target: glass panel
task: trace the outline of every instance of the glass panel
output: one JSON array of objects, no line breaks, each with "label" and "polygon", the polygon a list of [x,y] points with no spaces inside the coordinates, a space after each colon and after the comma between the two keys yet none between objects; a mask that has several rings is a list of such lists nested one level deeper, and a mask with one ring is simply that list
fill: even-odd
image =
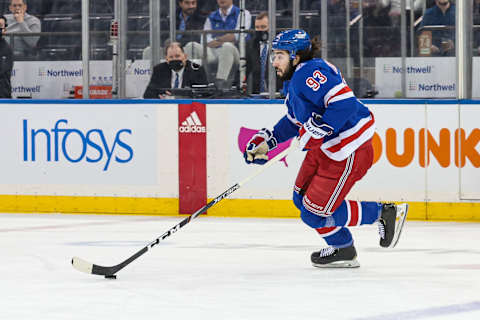
[{"label": "glass panel", "polygon": [[81,1],[63,0],[26,1],[22,0],[2,0],[1,5],[9,21],[9,26],[7,30],[11,46],[14,52],[15,63],[11,78],[12,86],[12,97],[17,98],[33,98],[52,99],[67,98],[72,95],[73,86],[81,83],[82,72],[80,63],[81,55]]},{"label": "glass panel", "polygon": [[[407,7],[407,49],[406,70],[406,98],[456,98],[455,22],[455,6],[453,1],[443,0],[432,3],[424,9],[418,1],[414,2],[413,8]],[[387,42],[388,54],[379,54],[375,52],[376,60],[375,64],[376,88],[379,92],[378,96],[383,98],[402,97],[401,84],[402,67],[401,62],[400,31],[398,21],[397,23],[380,31],[380,38],[387,34]],[[410,37],[412,30],[412,20],[413,24],[414,40]],[[383,56],[391,56],[396,58],[380,58]],[[388,14],[391,15],[391,7]],[[393,22],[400,19],[392,19]]]},{"label": "glass panel", "polygon": [[473,5],[473,18],[472,47],[473,53],[472,70],[473,68],[472,75],[472,98],[476,98],[476,99],[480,98],[480,77],[478,76],[480,73],[480,0],[474,0]]},{"label": "glass panel", "polygon": [[[89,0],[89,19],[90,37],[89,54],[90,64],[89,68],[90,76],[90,99],[107,99],[112,98],[112,83],[113,79],[112,70],[112,63],[113,51],[111,39],[111,29],[117,28],[117,24],[114,23],[115,14],[114,7],[114,0]],[[81,98],[81,84],[74,87],[74,98]]]},{"label": "glass panel", "polygon": [[[128,2],[127,10],[127,53],[125,66],[126,88],[126,98],[141,98],[145,88],[150,78],[150,61],[151,57],[150,36],[150,0],[133,0]],[[163,20],[169,8],[165,8],[168,1],[160,1],[161,13]]]},{"label": "glass panel", "polygon": [[[13,50],[15,63],[12,72],[12,96],[18,98],[39,98],[48,99],[71,98],[75,97],[75,88],[82,85],[81,50],[81,0],[27,0],[26,13],[31,32],[20,31],[9,2],[19,5],[24,4],[24,0],[0,0],[0,8],[10,21],[6,37]],[[402,97],[401,72],[401,25],[399,1],[351,0],[347,15],[346,0],[327,0],[327,15],[328,41],[322,45],[322,49],[327,51],[329,60],[339,67],[347,81],[358,96],[384,98]],[[454,1],[406,0],[406,98],[452,98],[456,97],[455,24]],[[240,47],[237,34],[233,48],[226,52],[205,46],[202,42],[204,22],[207,17],[219,8],[216,0],[175,0],[176,40],[180,42],[191,61],[200,65],[206,70],[207,82],[216,84],[218,88],[225,89],[239,88],[241,83],[239,63]],[[127,83],[126,97],[133,98],[142,97],[151,78],[150,17],[150,0],[128,0],[127,45],[125,78]],[[90,46],[89,50],[91,81],[92,86],[111,86],[113,78],[113,60],[110,30],[115,15],[114,0],[90,0]],[[299,25],[313,36],[321,37],[322,24],[321,15],[322,0],[300,0]],[[473,0],[473,17],[472,38],[473,62],[472,97],[480,98],[480,81],[476,76],[480,71],[480,0]],[[251,25],[246,43],[246,61],[255,56],[257,65],[261,60],[261,46],[252,50],[251,44],[255,39],[255,20],[264,11],[268,11],[268,0],[246,1],[245,5],[251,17],[247,23]],[[164,52],[170,37],[170,0],[160,0],[160,34],[153,35],[160,40],[160,58],[165,59]],[[293,1],[276,0],[276,32],[293,27]],[[258,68],[253,72],[251,59],[246,78],[248,93],[259,92],[261,75]],[[182,9],[196,2],[195,18],[182,24]],[[218,37],[225,32],[216,27],[209,38]],[[448,3],[444,13],[437,3]],[[234,0],[233,4],[239,7],[239,0]],[[231,91],[231,98],[237,94]]]}]

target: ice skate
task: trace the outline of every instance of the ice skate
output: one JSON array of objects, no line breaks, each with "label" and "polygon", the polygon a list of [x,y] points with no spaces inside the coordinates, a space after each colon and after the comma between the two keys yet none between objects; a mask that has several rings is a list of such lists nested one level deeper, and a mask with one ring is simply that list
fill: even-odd
[{"label": "ice skate", "polygon": [[324,248],[317,252],[313,252],[311,256],[311,261],[313,266],[321,268],[355,268],[360,266],[356,259],[357,256],[355,247],[353,245],[346,248],[336,248],[330,247]]},{"label": "ice skate", "polygon": [[392,248],[396,246],[399,240],[406,218],[408,210],[408,204],[404,203],[399,205],[396,205],[392,203],[385,203],[382,207],[381,217],[378,222],[379,231],[380,239],[380,246],[388,248]]}]

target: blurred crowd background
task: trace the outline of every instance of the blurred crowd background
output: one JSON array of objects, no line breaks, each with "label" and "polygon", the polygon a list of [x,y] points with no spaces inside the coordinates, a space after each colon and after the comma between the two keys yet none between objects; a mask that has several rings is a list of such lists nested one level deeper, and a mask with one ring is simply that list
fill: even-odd
[{"label": "blurred crowd background", "polygon": [[[328,33],[327,43],[323,43],[324,56],[345,71],[361,97],[375,97],[375,59],[383,57],[402,57],[401,25],[401,0],[324,0],[326,4]],[[7,18],[6,38],[13,52],[13,61],[78,61],[82,59],[82,0],[0,0],[0,13]],[[239,0],[160,0],[160,35],[153,35],[159,39],[162,62],[166,55],[165,50],[172,41],[170,29],[171,21],[171,3],[175,4],[175,29],[180,32],[176,37],[187,57],[200,65],[207,63],[212,67],[206,69],[208,82],[227,89],[241,86],[239,76],[227,75],[233,79],[222,79],[217,65],[225,62],[218,55],[233,54],[234,58],[231,74],[238,71],[237,51],[215,51],[218,47],[210,46],[214,49],[211,57],[202,46],[203,40],[200,34],[181,34],[186,30],[203,30],[206,22],[210,22],[210,16],[226,3],[232,2],[235,7],[240,7]],[[406,29],[407,39],[405,51],[407,57],[455,57],[455,0],[406,0]],[[126,58],[131,61],[151,59],[151,23],[150,0],[127,0],[127,39]],[[115,17],[115,0],[91,0],[89,9],[90,33],[89,60],[111,61],[113,57],[110,35],[112,21]],[[298,18],[299,27],[307,31],[313,37],[322,35],[322,0],[299,0],[299,11],[292,7],[294,1],[276,0],[276,32],[292,27],[294,19]],[[257,18],[268,13],[268,0],[245,0],[245,7],[247,11],[245,26],[249,32],[245,41],[257,39],[255,32]],[[472,19],[472,57],[480,56],[480,0],[471,0],[473,12]],[[249,93],[260,93],[267,90],[262,70],[254,76],[263,80],[249,88]],[[446,3],[450,6],[451,13],[443,12],[443,16],[433,12]],[[231,43],[241,54],[239,38],[237,33]],[[24,13],[15,13],[16,8],[24,5]],[[263,64],[262,52],[257,49],[259,62]],[[190,9],[191,16],[181,15]],[[217,39],[214,33],[208,40]],[[434,15],[428,18],[429,10]],[[199,43],[200,47],[195,47],[194,42]],[[232,29],[239,29],[237,24]],[[218,80],[229,80],[224,83]]]}]

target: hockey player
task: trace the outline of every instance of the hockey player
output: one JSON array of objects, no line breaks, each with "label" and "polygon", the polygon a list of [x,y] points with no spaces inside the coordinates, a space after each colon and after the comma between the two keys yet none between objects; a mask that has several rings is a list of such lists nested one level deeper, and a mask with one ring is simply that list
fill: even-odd
[{"label": "hockey player", "polygon": [[264,164],[268,159],[267,153],[279,144],[297,135],[301,146],[307,153],[296,179],[293,194],[293,201],[301,213],[302,220],[309,226],[315,229],[329,246],[311,254],[311,263],[317,267],[359,267],[356,251],[351,233],[347,227],[378,223],[381,247],[394,247],[398,242],[408,210],[408,204],[397,205],[389,203],[344,200],[346,196],[356,182],[363,178],[373,162],[372,138],[375,130],[374,116],[364,104],[358,100],[345,82],[339,70],[326,60],[313,57],[320,48],[316,40],[311,41],[309,36],[304,30],[287,30],[278,34],[273,41],[272,48],[271,61],[278,77],[285,81],[287,114],[279,120],[272,130],[262,129],[248,142],[244,155],[247,163]]}]

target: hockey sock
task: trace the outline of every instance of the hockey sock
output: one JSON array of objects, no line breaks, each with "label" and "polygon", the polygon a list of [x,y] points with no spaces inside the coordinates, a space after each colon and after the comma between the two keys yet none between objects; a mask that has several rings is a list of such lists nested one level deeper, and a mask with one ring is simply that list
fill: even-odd
[{"label": "hockey sock", "polygon": [[377,221],[380,216],[382,207],[381,203],[364,201],[360,202],[358,201],[344,200],[341,205],[333,214],[335,218],[336,223],[340,225],[351,226],[357,226],[367,224],[372,224]]},{"label": "hockey sock", "polygon": [[319,235],[325,240],[327,244],[335,248],[343,248],[348,247],[353,245],[353,240],[352,235],[348,228],[342,227],[327,227],[321,228],[316,229]]},{"label": "hockey sock", "polygon": [[381,203],[364,201],[360,202],[358,201],[344,200],[338,208],[329,216],[319,216],[309,211],[303,206],[301,210],[301,218],[306,224],[313,228],[331,227],[335,226],[339,227],[346,226],[357,226],[365,224],[372,224],[377,221],[380,215],[382,206]]}]

